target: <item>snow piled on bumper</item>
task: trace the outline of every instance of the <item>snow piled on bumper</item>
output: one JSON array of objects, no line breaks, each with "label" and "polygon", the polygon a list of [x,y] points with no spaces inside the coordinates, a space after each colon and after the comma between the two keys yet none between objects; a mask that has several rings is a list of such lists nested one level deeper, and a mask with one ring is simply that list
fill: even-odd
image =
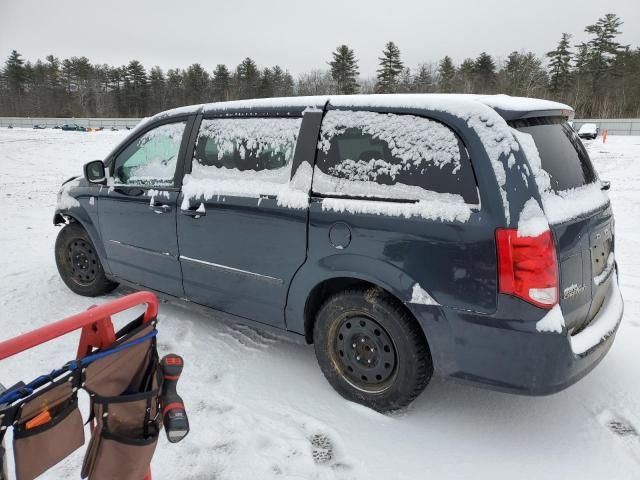
[{"label": "snow piled on bumper", "polygon": [[583,354],[599,344],[604,339],[614,333],[622,318],[624,307],[622,297],[618,285],[617,278],[613,276],[606,299],[597,315],[587,328],[575,335],[570,337],[572,351],[577,355]]}]

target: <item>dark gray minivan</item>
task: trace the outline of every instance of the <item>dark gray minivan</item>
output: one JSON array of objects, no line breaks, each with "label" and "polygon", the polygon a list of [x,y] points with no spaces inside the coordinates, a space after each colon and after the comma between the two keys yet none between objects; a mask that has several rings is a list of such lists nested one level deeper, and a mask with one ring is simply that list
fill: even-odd
[{"label": "dark gray minivan", "polygon": [[404,407],[424,389],[434,372],[510,392],[539,395],[562,390],[592,370],[610,348],[623,312],[614,256],[614,221],[605,183],[600,181],[581,142],[567,121],[574,113],[568,106],[548,101],[497,96],[419,94],[281,98],[207,104],[171,110],[142,121],[105,160],[87,163],[83,177],[64,183],[53,222],[63,226],[56,241],[56,259],[61,278],[73,292],[93,297],[111,291],[120,283],[189,300],[239,318],[260,322],[305,336],[315,347],[320,367],[333,387],[346,398],[382,411]]}]

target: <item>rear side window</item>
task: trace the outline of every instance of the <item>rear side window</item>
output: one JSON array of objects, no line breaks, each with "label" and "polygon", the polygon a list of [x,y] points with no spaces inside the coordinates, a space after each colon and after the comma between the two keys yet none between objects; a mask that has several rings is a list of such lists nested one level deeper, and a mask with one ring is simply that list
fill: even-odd
[{"label": "rear side window", "polygon": [[186,198],[202,196],[210,198],[216,195],[225,195],[245,197],[258,197],[262,195],[278,195],[284,184],[289,184],[292,162],[302,118],[225,118],[202,120],[195,147],[191,172],[183,181],[183,190]]},{"label": "rear side window", "polygon": [[564,118],[560,117],[538,117],[540,118],[522,119],[511,122],[511,126],[522,132],[532,136],[540,155],[542,168],[549,174],[552,190],[556,192],[576,188],[595,182],[597,178],[588,154],[577,134]]},{"label": "rear side window", "polygon": [[196,145],[194,158],[199,165],[232,170],[247,171],[278,170],[290,165],[294,154],[298,132],[301,124],[301,118],[243,118],[238,119],[206,119],[202,121]]},{"label": "rear side window", "polygon": [[358,111],[344,111],[334,110],[327,112],[323,120],[314,177],[314,192],[327,195],[403,200],[432,199],[434,192],[459,195],[468,203],[475,204],[478,200],[475,178],[466,150],[454,132],[439,122],[418,116]]}]

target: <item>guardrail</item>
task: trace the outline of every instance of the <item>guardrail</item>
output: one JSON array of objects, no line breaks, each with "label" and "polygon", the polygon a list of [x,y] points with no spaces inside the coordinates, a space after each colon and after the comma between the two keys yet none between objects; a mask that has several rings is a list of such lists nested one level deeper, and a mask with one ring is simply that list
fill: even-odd
[{"label": "guardrail", "polygon": [[[35,125],[42,125],[49,128],[66,124],[77,124],[84,127],[93,128],[113,128],[122,129],[127,127],[132,128],[140,122],[141,118],[69,118],[59,117],[55,118],[33,117],[0,117],[0,128],[10,126],[18,128],[31,128]],[[640,136],[640,119],[575,119],[573,123],[576,130],[586,123],[595,123],[599,128],[601,132],[606,128],[608,135],[636,135]]]},{"label": "guardrail", "polygon": [[640,136],[640,119],[576,119],[573,123],[575,129],[578,130],[583,125],[589,123],[593,123],[597,125],[601,133],[606,129],[608,135],[635,135]]},{"label": "guardrail", "polygon": [[31,128],[35,125],[42,125],[51,128],[55,126],[60,126],[64,124],[75,124],[89,128],[112,128],[123,129],[128,127],[132,128],[140,122],[141,118],[83,118],[47,117],[0,117],[0,127]]}]

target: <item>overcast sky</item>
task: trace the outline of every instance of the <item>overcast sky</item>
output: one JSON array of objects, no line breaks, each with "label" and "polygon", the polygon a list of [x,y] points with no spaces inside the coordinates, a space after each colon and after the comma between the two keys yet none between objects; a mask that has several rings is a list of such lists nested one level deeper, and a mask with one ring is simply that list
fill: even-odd
[{"label": "overcast sky", "polygon": [[413,67],[419,63],[436,61],[448,53],[457,63],[486,51],[498,58],[504,58],[510,51],[525,49],[541,54],[553,49],[563,31],[573,34],[575,43],[586,39],[583,28],[608,12],[617,13],[624,21],[622,41],[636,47],[640,46],[640,0],[437,0],[313,0],[152,0],[0,0],[0,55],[5,59],[12,49],[17,49],[25,58],[33,60],[53,54],[61,58],[86,55],[93,63],[124,64],[131,59],[139,59],[147,68],[157,64],[164,68],[181,67],[197,62],[211,70],[218,62],[233,67],[249,55],[262,67],[278,64],[296,74],[316,68],[324,68],[336,46],[345,43],[356,50],[362,76],[374,76],[380,51],[389,39],[399,45],[405,65]]}]

